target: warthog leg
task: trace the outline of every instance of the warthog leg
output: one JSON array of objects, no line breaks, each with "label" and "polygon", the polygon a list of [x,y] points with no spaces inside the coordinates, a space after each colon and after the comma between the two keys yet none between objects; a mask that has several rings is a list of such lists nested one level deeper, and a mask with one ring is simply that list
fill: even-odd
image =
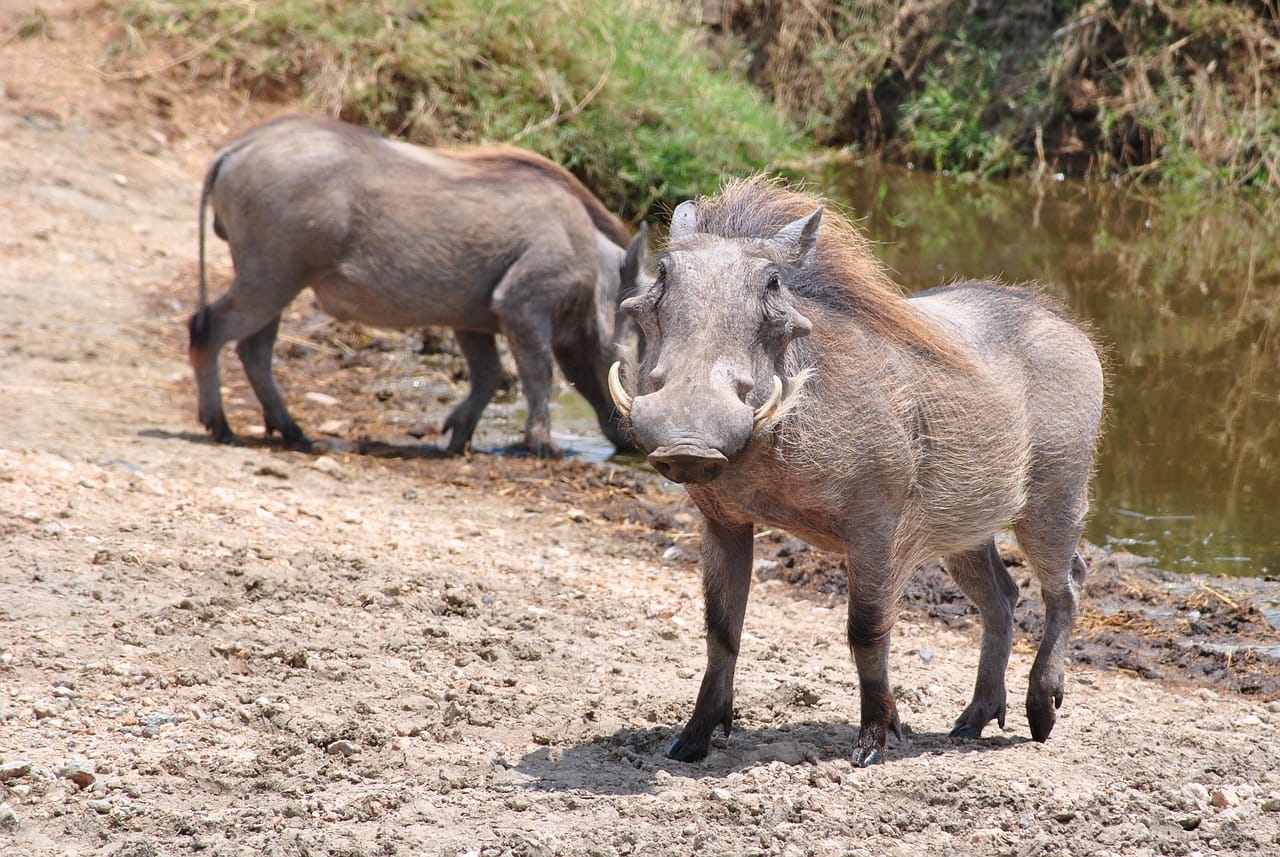
[{"label": "warthog leg", "polygon": [[950,733],[951,737],[978,738],[987,724],[994,718],[1003,729],[1006,716],[1006,693],[1005,676],[1011,649],[1013,626],[1013,610],[1018,600],[1019,590],[1000,557],[993,540],[989,540],[984,547],[945,558],[945,565],[953,578],[965,594],[978,608],[982,621],[981,650],[976,682],[972,701],[959,717]]},{"label": "warthog leg", "polygon": [[717,726],[723,726],[726,736],[731,732],[733,709],[733,684],[751,578],[753,539],[753,526],[730,528],[706,517],[703,529],[702,564],[706,614],[707,665],[692,717],[666,753],[668,757],[683,762],[698,761],[706,756],[712,734]]},{"label": "warthog leg", "polygon": [[1048,738],[1056,721],[1056,711],[1061,705],[1064,695],[1064,660],[1070,634],[1079,610],[1079,597],[1087,570],[1083,558],[1074,553],[1072,557],[1065,565],[1070,570],[1063,576],[1068,582],[1056,590],[1049,590],[1041,576],[1046,612],[1045,630],[1030,674],[1027,695],[1027,713],[1033,739],[1043,742]]},{"label": "warthog leg", "polygon": [[884,571],[890,564],[869,562],[867,558],[851,554],[848,558],[848,640],[858,673],[860,689],[861,724],[857,744],[852,759],[855,765],[866,767],[884,760],[890,732],[901,741],[903,736],[889,679],[889,642],[891,629],[895,621],[899,589],[892,584],[893,576]]},{"label": "warthog leg", "polygon": [[276,340],[281,317],[277,315],[269,322],[254,334],[242,338],[237,342],[236,349],[247,377],[262,407],[267,434],[278,432],[287,445],[306,448],[310,446],[311,442],[292,418],[272,375],[273,346]]},{"label": "warthog leg", "polygon": [[1028,718],[1033,738],[1038,741],[1046,741],[1056,721],[1056,711],[1062,703],[1064,692],[1064,660],[1072,628],[1079,609],[1079,601],[1086,572],[1085,562],[1075,551],[1081,529],[1079,524],[1066,530],[1018,523],[1013,527],[1019,543],[1039,580],[1045,605],[1045,628],[1029,678],[1026,704]]},{"label": "warthog leg", "polygon": [[492,334],[455,329],[454,336],[467,364],[470,390],[464,400],[455,406],[444,422],[442,430],[451,433],[447,451],[456,454],[462,453],[469,443],[483,411],[492,399],[502,379],[502,370],[495,339]]}]

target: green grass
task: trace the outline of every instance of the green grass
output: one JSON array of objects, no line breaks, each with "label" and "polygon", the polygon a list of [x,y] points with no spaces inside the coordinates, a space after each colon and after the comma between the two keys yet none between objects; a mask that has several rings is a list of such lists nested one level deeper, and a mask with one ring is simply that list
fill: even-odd
[{"label": "green grass", "polygon": [[551,0],[438,0],[428,3],[403,0],[358,0],[233,2],[229,0],[133,0],[122,12],[130,32],[119,61],[128,63],[131,46],[162,43],[173,56],[193,55],[175,73],[191,73],[207,82],[224,81],[256,98],[301,99],[304,105],[428,145],[505,141],[538,151],[570,167],[618,213],[633,220],[697,193],[715,191],[723,177],[770,169],[804,154],[803,138],[749,84],[727,72],[717,71],[677,6],[660,0]]}]

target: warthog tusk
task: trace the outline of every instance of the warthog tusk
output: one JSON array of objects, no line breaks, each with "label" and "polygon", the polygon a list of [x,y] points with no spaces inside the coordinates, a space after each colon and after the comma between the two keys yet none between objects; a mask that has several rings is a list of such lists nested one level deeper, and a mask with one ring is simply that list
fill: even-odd
[{"label": "warthog tusk", "polygon": [[610,368],[608,376],[608,385],[611,396],[616,406],[623,417],[629,417],[633,401],[632,396],[627,393],[620,380],[620,361],[615,361]]},{"label": "warthog tusk", "polygon": [[776,373],[773,377],[773,388],[770,396],[762,405],[755,409],[753,417],[753,428],[758,429],[768,421],[777,410],[782,399],[784,386],[781,379]]}]

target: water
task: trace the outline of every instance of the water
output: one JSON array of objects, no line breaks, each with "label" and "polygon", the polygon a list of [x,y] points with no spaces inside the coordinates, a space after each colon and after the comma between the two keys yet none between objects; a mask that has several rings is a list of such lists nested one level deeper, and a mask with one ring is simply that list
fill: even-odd
[{"label": "water", "polygon": [[857,216],[902,285],[912,291],[960,278],[1000,276],[1009,281],[1036,281],[1093,324],[1095,335],[1109,351],[1109,411],[1094,483],[1092,516],[1085,536],[1095,542],[1153,558],[1160,568],[1240,575],[1280,574],[1280,342],[1280,226],[1275,213],[1235,200],[1190,196],[1149,196],[1105,186],[1049,181],[1038,190],[1027,184],[973,183],[865,164],[836,175],[833,192]]}]

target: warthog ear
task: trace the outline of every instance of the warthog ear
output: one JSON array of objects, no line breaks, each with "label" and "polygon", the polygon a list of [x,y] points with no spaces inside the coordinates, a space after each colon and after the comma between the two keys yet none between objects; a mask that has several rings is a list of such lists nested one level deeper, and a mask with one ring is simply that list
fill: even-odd
[{"label": "warthog ear", "polygon": [[687,201],[680,204],[673,213],[669,233],[669,241],[676,241],[686,238],[694,234],[696,227],[698,216],[697,204],[693,201]]},{"label": "warthog ear", "polygon": [[621,268],[621,286],[619,295],[621,299],[626,299],[637,292],[640,285],[639,278],[648,254],[648,227],[647,222],[642,222],[638,231],[628,246]]},{"label": "warthog ear", "polygon": [[811,262],[816,248],[819,227],[825,206],[820,205],[809,215],[787,224],[775,234],[773,241],[792,263],[804,265]]}]

